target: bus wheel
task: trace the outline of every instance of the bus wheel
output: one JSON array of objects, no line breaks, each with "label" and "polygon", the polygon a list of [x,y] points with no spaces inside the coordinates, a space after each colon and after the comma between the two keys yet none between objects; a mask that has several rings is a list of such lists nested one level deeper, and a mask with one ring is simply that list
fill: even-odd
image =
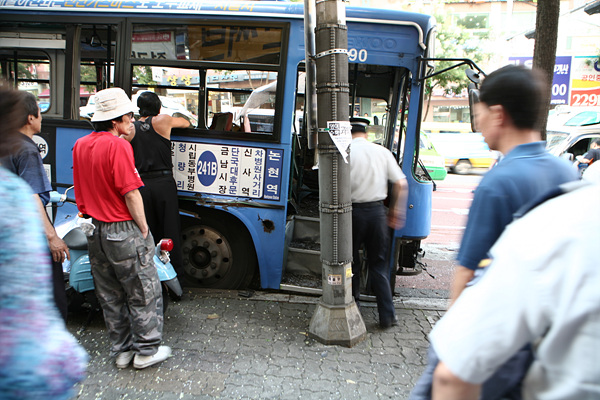
[{"label": "bus wheel", "polygon": [[225,289],[237,289],[247,287],[250,283],[257,268],[257,262],[252,242],[248,233],[238,222],[222,216],[202,215],[200,224],[189,226],[182,231],[182,244],[184,269],[187,276],[193,283],[201,287]]},{"label": "bus wheel", "polygon": [[472,165],[471,164],[469,160],[459,160],[454,167],[454,173],[462,175],[467,174],[471,172]]}]

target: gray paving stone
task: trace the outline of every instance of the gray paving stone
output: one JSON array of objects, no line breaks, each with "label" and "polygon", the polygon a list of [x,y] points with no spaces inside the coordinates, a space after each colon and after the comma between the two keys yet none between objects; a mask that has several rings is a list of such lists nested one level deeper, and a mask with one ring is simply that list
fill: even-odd
[{"label": "gray paving stone", "polygon": [[212,399],[405,399],[425,366],[428,344],[427,335],[444,310],[432,308],[428,305],[421,310],[412,303],[405,307],[402,301],[395,302],[400,325],[384,331],[378,328],[377,309],[367,302],[360,310],[367,329],[367,338],[351,348],[323,344],[307,336],[310,320],[315,309],[316,298],[257,292],[250,299],[239,297],[236,291],[215,291],[191,289],[180,303],[171,303],[165,319],[164,343],[173,347],[173,356],[162,363],[143,370],[117,370],[110,355],[110,346],[101,316],[97,316],[85,330],[81,328],[86,316],[72,315],[68,327],[91,355],[86,379],[75,388],[76,400],[149,399],[183,400]]}]

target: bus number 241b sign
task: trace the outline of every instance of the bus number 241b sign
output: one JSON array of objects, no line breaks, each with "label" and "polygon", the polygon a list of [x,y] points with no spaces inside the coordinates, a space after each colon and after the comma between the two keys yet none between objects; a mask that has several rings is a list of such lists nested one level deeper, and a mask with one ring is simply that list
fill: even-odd
[{"label": "bus number 241b sign", "polygon": [[186,142],[173,141],[171,149],[174,166],[174,174],[178,189],[184,191],[279,201],[281,194],[281,180],[283,160],[283,151],[279,149],[271,149],[247,147],[203,144]]}]

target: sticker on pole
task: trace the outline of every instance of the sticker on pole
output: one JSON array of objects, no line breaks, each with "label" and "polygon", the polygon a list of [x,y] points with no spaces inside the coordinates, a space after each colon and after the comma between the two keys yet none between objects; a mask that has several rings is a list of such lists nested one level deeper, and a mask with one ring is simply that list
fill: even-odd
[{"label": "sticker on pole", "polygon": [[351,125],[349,121],[328,121],[327,126],[329,133],[332,140],[338,149],[343,158],[346,163],[348,163],[348,154],[347,150],[352,140],[351,131]]},{"label": "sticker on pole", "polygon": [[352,273],[352,269],[351,267],[347,267],[346,270],[346,277],[347,279],[351,279],[353,275]]},{"label": "sticker on pole", "polygon": [[342,275],[329,274],[328,277],[328,284],[331,285],[342,285]]}]

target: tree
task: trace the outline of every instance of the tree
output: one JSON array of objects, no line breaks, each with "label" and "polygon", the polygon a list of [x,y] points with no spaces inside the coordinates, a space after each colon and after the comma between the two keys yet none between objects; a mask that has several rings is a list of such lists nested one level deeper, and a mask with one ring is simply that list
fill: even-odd
[{"label": "tree", "polygon": [[36,69],[35,68],[36,64],[34,63],[24,62],[20,62],[17,64],[18,70],[18,79],[31,79],[35,76],[34,75],[31,71]]},{"label": "tree", "polygon": [[151,86],[156,84],[153,79],[151,67],[147,66],[135,66],[133,70],[134,70],[134,76],[137,84],[145,85],[149,85]]},{"label": "tree", "polygon": [[81,83],[89,93],[96,93],[96,68],[92,65],[80,64],[80,81]]},{"label": "tree", "polygon": [[546,127],[551,96],[551,90],[556,54],[560,5],[560,0],[545,0],[537,2],[535,37],[534,53],[533,58],[533,67],[538,69],[543,72],[548,84],[548,89],[543,104],[542,119],[541,123],[542,139],[546,139]]},{"label": "tree", "polygon": [[[436,46],[436,58],[469,58],[479,64],[483,61],[489,60],[491,54],[481,50],[486,46],[481,46],[482,41],[488,39],[487,34],[476,36],[468,29],[481,28],[484,21],[472,18],[465,18],[457,20],[455,24],[441,9],[437,9],[434,13],[438,26]],[[429,79],[425,82],[425,95],[427,99],[427,107],[425,107],[425,113],[423,120],[427,117],[433,91],[437,86],[443,89],[446,94],[461,94],[468,86],[470,82],[466,76],[465,68],[455,68],[444,73]],[[441,62],[436,62],[436,70],[441,70],[457,63],[445,60]]]}]

